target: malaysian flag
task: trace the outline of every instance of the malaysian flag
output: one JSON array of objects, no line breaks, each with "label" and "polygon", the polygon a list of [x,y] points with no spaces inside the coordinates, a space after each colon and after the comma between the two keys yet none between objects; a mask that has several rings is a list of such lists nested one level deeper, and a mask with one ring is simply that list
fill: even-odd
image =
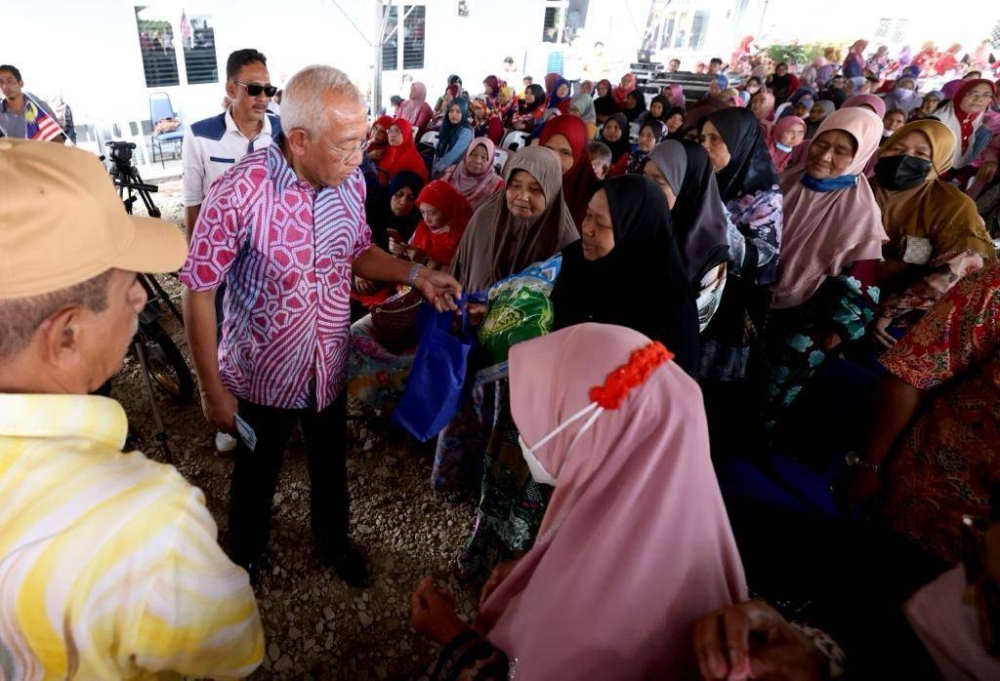
[{"label": "malaysian flag", "polygon": [[46,112],[30,94],[24,92],[25,102],[24,114],[25,124],[25,139],[44,141],[52,140],[63,134],[62,129],[50,114]]}]

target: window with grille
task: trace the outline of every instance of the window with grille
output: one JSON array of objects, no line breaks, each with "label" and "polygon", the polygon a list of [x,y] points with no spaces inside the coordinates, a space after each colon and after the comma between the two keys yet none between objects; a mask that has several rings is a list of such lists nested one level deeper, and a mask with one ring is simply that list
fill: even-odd
[{"label": "window with grille", "polygon": [[180,84],[173,30],[170,21],[150,6],[134,6],[145,79],[147,88],[175,86]]},{"label": "window with grille", "polygon": [[[424,69],[426,24],[426,5],[393,5],[387,8],[388,15],[382,48],[382,65],[383,71],[399,70],[401,63],[404,70]],[[402,22],[400,22],[400,8],[402,12]]]},{"label": "window with grille", "polygon": [[700,10],[696,10],[691,25],[689,47],[694,50],[701,50],[705,40],[705,32],[707,27],[709,16],[709,12]]},{"label": "window with grille", "polygon": [[196,84],[215,83],[219,82],[218,67],[213,23],[211,15],[193,15],[189,18],[182,10],[179,27],[183,49],[186,73],[188,84]]}]

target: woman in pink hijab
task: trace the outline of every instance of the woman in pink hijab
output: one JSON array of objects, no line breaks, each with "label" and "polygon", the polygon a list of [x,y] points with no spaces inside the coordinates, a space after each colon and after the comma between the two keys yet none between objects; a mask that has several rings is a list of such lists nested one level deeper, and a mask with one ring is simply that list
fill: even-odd
[{"label": "woman in pink hijab", "polygon": [[778,175],[783,197],[784,221],[777,283],[772,285],[773,301],[766,337],[767,363],[771,370],[766,425],[773,428],[812,376],[822,367],[827,353],[842,343],[863,337],[877,306],[876,272],[887,237],[874,193],[863,175],[864,167],[882,140],[882,119],[864,107],[852,107],[833,112],[823,121],[807,148],[805,165],[791,168]]},{"label": "woman in pink hijab", "polygon": [[555,486],[535,546],[517,562],[500,565],[484,589],[480,615],[474,631],[456,617],[449,595],[427,580],[419,586],[411,602],[414,627],[448,644],[439,662],[438,675],[456,677],[460,666],[495,671],[497,679],[514,672],[519,680],[690,679],[698,674],[691,643],[692,626],[703,614],[742,600],[747,592],[742,567],[710,459],[707,425],[699,387],[672,361],[670,352],[636,331],[609,325],[581,324],[514,346],[510,354],[511,411],[532,476]]},{"label": "woman in pink hijab", "polygon": [[806,125],[804,120],[796,116],[785,116],[774,123],[767,132],[766,143],[770,157],[777,173],[783,171],[790,163],[793,151],[804,139]]},{"label": "woman in pink hijab", "polygon": [[426,103],[427,91],[425,84],[421,82],[413,82],[410,89],[409,98],[400,106],[398,118],[402,118],[410,122],[415,133],[415,138],[419,140],[433,117],[433,109]]},{"label": "woman in pink hijab", "polygon": [[497,173],[493,165],[496,148],[493,142],[486,136],[475,139],[468,149],[461,163],[448,169],[442,179],[446,181],[464,196],[474,211],[504,186],[504,180]]}]

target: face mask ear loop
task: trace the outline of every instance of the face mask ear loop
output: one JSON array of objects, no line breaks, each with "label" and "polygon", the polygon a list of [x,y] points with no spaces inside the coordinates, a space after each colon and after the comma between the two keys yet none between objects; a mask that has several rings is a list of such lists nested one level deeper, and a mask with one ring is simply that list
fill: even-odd
[{"label": "face mask ear loop", "polygon": [[571,443],[568,452],[572,450],[577,442],[583,434],[593,426],[597,419],[605,410],[603,407],[598,407],[581,429],[578,432]]},{"label": "face mask ear loop", "polygon": [[596,402],[592,402],[558,426],[558,427],[536,444],[530,448],[534,454],[539,449],[576,421],[585,416],[590,412],[596,409],[603,411],[599,407]]}]

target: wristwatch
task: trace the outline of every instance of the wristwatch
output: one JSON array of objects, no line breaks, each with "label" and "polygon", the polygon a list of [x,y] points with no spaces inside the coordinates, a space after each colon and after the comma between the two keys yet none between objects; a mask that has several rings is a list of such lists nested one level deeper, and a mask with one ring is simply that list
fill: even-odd
[{"label": "wristwatch", "polygon": [[855,451],[850,451],[846,453],[844,461],[847,466],[854,467],[859,467],[869,469],[879,475],[882,467],[881,464],[872,463],[867,461]]}]

